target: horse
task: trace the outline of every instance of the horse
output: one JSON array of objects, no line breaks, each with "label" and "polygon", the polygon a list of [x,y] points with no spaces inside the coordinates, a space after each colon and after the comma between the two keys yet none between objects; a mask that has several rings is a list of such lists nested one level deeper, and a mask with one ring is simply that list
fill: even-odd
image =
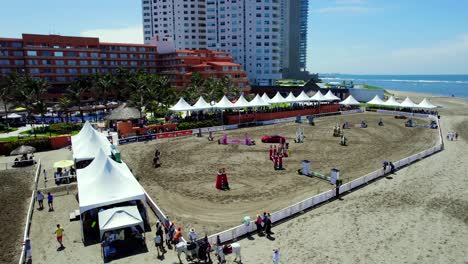
[{"label": "horse", "polygon": [[[186,258],[186,259],[190,261],[195,259],[197,258],[200,260],[204,260],[206,263],[207,259],[206,254],[204,254],[206,251],[206,245],[199,245],[199,242],[192,243],[188,244],[185,242],[179,242],[175,247],[180,264],[183,261],[180,259],[180,255],[185,252]],[[200,247],[202,247],[203,253],[199,255],[200,249]]]},{"label": "horse", "polygon": [[[231,246],[232,250],[232,254],[234,254],[236,255],[234,261],[234,262],[240,263],[238,264],[242,263],[240,250],[241,250],[240,244],[238,243],[232,243]],[[225,263],[226,261],[225,256],[227,255],[223,252],[224,246],[220,245],[217,245],[215,248],[217,256],[219,257],[220,263]],[[239,261],[237,262],[237,258],[239,258]]]}]

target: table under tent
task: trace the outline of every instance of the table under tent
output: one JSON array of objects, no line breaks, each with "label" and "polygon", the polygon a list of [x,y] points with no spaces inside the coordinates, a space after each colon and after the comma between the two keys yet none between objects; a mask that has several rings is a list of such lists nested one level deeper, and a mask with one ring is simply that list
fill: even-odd
[{"label": "table under tent", "polygon": [[[77,170],[79,211],[82,230],[82,238],[86,245],[102,241],[106,232],[111,230],[117,232],[118,229],[127,233],[136,229],[138,233],[143,234],[149,226],[146,207],[146,197],[143,189],[125,163],[116,161],[111,158],[103,151],[99,150],[94,160],[85,168]],[[120,239],[120,244],[126,244],[133,241],[126,239],[132,236],[124,236]]]},{"label": "table under tent", "polygon": [[109,141],[106,136],[100,133],[93,128],[89,122],[86,122],[80,131],[77,135],[71,137],[72,149],[73,154],[73,158],[75,162],[75,168],[80,169],[84,168],[90,164],[95,157],[97,152],[101,149],[108,155],[106,156],[111,156],[113,149],[115,153],[116,152]]}]

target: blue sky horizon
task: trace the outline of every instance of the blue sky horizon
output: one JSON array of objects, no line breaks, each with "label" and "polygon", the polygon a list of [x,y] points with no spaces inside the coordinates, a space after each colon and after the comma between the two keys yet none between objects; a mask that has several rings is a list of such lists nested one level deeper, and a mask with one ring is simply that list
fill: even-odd
[{"label": "blue sky horizon", "polygon": [[[399,0],[311,0],[309,6],[308,51],[307,69],[311,72],[325,73],[391,75],[464,75],[468,74],[468,17],[465,12],[468,8],[468,1],[446,0],[415,0],[411,1]],[[3,26],[0,33],[0,37],[21,37],[21,33],[52,34],[99,37],[101,41],[112,42],[143,43],[141,7],[141,1],[129,0],[101,0],[97,1],[85,0],[76,1],[50,0],[25,0],[23,1],[7,1],[0,10],[0,22]]]}]

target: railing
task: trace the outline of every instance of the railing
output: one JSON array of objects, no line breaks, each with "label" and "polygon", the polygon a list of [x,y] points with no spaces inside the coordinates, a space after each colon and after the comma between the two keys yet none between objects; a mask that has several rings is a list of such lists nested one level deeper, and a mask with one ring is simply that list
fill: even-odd
[{"label": "railing", "polygon": [[[41,170],[41,161],[39,158],[37,165],[37,166],[35,174],[33,190],[31,196],[31,200],[29,205],[28,212],[26,220],[24,233],[23,237],[23,241],[24,241],[28,238],[31,224],[32,217],[34,209],[36,194],[38,187],[38,181]],[[25,263],[26,259],[26,249],[25,245],[23,245],[20,257],[19,264],[21,264]]]},{"label": "railing", "polygon": [[[336,196],[336,192],[335,188],[330,190],[306,199],[297,203],[277,211],[271,214],[271,219],[272,223],[284,220],[296,214],[320,204],[333,198]],[[395,169],[399,169],[416,161],[422,159],[440,151],[443,149],[443,139],[439,121],[437,117],[430,115],[426,116],[436,121],[439,128],[439,141],[435,146],[395,162],[394,163]],[[240,237],[245,235],[249,232],[257,231],[256,230],[255,220],[252,220],[249,226],[244,225],[240,225],[218,233],[213,235],[209,236],[209,240],[212,244],[216,242],[218,235],[223,243],[224,242],[235,240]],[[386,171],[379,169],[368,174],[353,180],[340,186],[339,191],[340,194],[351,191],[390,172],[391,168],[387,167]]]}]

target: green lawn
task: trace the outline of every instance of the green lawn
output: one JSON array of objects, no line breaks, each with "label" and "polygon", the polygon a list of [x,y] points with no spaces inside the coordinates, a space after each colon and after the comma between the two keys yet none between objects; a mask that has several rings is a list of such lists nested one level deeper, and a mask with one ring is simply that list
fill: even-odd
[{"label": "green lawn", "polygon": [[364,84],[363,87],[363,88],[368,89],[380,90],[384,90],[384,94],[391,94],[383,88],[376,86]]},{"label": "green lawn", "polygon": [[[21,137],[19,140],[18,136],[11,136],[13,137],[8,137],[0,138],[0,142],[10,142],[20,140],[32,139],[35,137],[33,136],[27,136]],[[42,134],[43,135],[38,134],[37,137],[38,138],[43,137],[47,137],[48,135],[47,136]]]},{"label": "green lawn", "polygon": [[[64,133],[60,133],[52,132],[51,133],[47,132],[36,131],[37,136],[58,136],[66,134],[76,135],[79,131],[80,130],[72,130],[74,131]],[[27,130],[27,131],[20,132],[21,135],[30,135],[28,134],[34,135],[34,134],[31,130]]]},{"label": "green lawn", "polygon": [[0,130],[0,133],[6,133],[16,131],[18,130],[18,128],[12,127],[11,126],[9,130],[5,129],[4,130]]}]

